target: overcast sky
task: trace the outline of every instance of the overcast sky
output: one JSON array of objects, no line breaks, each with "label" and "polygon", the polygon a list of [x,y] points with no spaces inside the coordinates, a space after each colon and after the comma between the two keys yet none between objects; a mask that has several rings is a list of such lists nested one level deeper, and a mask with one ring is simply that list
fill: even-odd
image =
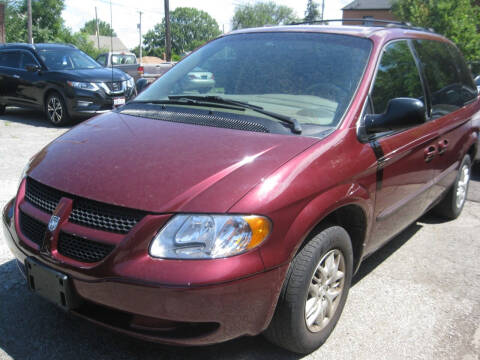
[{"label": "overcast sky", "polygon": [[[139,20],[139,11],[143,11],[142,20],[142,33],[144,34],[156,24],[161,22],[164,13],[163,8],[164,0],[112,0],[113,18],[113,27],[118,35],[128,48],[133,48],[139,44],[139,34],[137,28]],[[79,30],[86,21],[95,18],[95,6],[97,10],[99,19],[110,22],[110,11],[109,0],[65,0],[66,8],[63,15],[66,25],[75,31]],[[215,18],[222,31],[223,27],[226,33],[231,30],[231,19],[237,5],[256,2],[247,0],[170,0],[170,11],[178,7],[193,7],[205,11]],[[325,17],[332,19],[341,18],[341,8],[352,0],[325,0]],[[294,9],[298,17],[303,17],[306,6],[308,0],[274,0],[276,4],[289,6]],[[317,0],[320,4],[321,0]]]}]

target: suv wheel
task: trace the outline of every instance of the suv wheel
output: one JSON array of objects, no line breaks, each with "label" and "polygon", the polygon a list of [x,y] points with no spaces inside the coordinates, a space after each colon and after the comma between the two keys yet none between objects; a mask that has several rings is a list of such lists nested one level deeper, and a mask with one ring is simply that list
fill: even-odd
[{"label": "suv wheel", "polygon": [[55,126],[63,126],[67,124],[70,120],[65,103],[62,97],[57,93],[51,93],[47,98],[45,106],[45,112],[48,120]]},{"label": "suv wheel", "polygon": [[435,207],[435,212],[442,217],[448,220],[456,219],[460,214],[464,206],[467,196],[472,167],[471,160],[469,155],[465,155],[460,166],[455,182],[448,192],[444,199]]},{"label": "suv wheel", "polygon": [[264,334],[267,339],[279,346],[297,353],[307,354],[315,350],[325,342],[337,323],[346,301],[351,281],[353,265],[353,255],[350,237],[344,228],[331,225],[318,232],[303,248],[295,257],[290,266],[281,292],[276,310],[272,320]]}]

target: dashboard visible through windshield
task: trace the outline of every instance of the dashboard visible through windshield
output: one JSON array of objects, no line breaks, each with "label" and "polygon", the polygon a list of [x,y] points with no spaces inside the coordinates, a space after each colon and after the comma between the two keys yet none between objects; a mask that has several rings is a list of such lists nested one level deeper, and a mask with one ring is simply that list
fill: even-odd
[{"label": "dashboard visible through windshield", "polygon": [[[296,119],[304,129],[310,127],[335,127],[342,118],[356,90],[365,68],[371,51],[371,41],[363,38],[335,34],[315,33],[272,32],[270,33],[257,33],[235,34],[223,37],[209,43],[183,60],[136,98],[137,102],[156,102],[170,98],[193,97],[197,99],[214,97],[247,103],[277,114]],[[268,117],[268,115],[254,114],[260,116]]]}]

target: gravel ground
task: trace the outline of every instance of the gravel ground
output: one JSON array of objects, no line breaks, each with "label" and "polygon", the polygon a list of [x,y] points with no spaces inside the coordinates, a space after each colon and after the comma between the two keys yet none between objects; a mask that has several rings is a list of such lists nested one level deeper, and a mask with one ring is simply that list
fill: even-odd
[{"label": "gravel ground", "polygon": [[[480,227],[480,166],[475,170],[468,201],[460,218],[451,222],[443,222],[428,214],[408,228],[377,253],[365,261],[355,279],[344,312],[335,330],[323,347],[304,359],[312,359],[480,359],[480,238],[478,234]],[[0,359],[133,359],[299,359],[303,357],[287,353],[271,345],[260,336],[234,340],[220,345],[197,348],[175,348],[142,342],[108,331],[67,315],[52,305],[29,293],[0,234]],[[67,130],[51,128],[38,113],[10,108],[5,116],[0,116],[0,207],[15,194],[19,176],[26,162],[43,146]]]}]

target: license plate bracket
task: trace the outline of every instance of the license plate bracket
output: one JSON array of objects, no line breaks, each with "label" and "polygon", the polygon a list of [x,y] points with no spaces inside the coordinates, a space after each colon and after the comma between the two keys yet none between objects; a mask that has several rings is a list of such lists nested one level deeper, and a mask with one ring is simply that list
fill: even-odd
[{"label": "license plate bracket", "polygon": [[44,265],[33,258],[26,258],[25,265],[27,277],[27,281],[29,289],[49,301],[55,304],[66,311],[76,308],[80,305],[80,300],[74,291],[71,280],[67,275],[50,268]]}]

